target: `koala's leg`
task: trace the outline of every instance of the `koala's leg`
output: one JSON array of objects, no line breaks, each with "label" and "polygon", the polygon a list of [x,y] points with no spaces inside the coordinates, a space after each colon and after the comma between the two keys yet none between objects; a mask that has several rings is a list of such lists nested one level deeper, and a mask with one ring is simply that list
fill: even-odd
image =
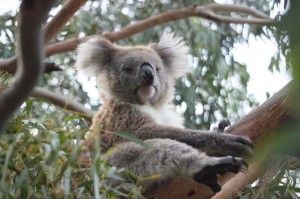
[{"label": "koala's leg", "polygon": [[198,182],[206,185],[216,192],[220,191],[221,187],[218,183],[217,174],[223,174],[227,172],[231,172],[236,173],[241,170],[246,170],[247,166],[246,162],[241,158],[228,156],[224,157],[210,157],[196,149],[183,143],[169,139],[153,139],[144,141],[156,148],[146,148],[134,143],[124,143],[118,147],[109,154],[108,162],[113,165],[119,168],[126,168],[140,176],[145,177],[160,173],[160,178],[153,182],[148,182],[150,186],[161,181],[180,176],[184,177],[191,178]]}]

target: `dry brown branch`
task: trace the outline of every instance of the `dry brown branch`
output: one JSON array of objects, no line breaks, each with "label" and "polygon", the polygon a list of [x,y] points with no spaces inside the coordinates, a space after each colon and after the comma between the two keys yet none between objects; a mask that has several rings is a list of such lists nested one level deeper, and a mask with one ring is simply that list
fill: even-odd
[{"label": "dry brown branch", "polygon": [[[172,21],[183,19],[190,17],[199,17],[217,22],[224,23],[250,24],[261,25],[272,25],[275,21],[264,14],[260,12],[244,6],[232,5],[211,4],[206,6],[197,6],[180,9],[166,12],[129,25],[121,30],[117,32],[112,32],[106,33],[100,36],[105,37],[112,41],[115,41],[129,37],[137,33],[144,31],[153,27],[159,25]],[[55,54],[74,50],[80,42],[85,41],[92,36],[88,36],[83,38],[74,38],[48,46],[46,50],[47,57]],[[243,14],[248,14],[253,16],[256,18],[231,17],[217,14],[216,12],[235,12]]]},{"label": "dry brown branch", "polygon": [[251,165],[250,165],[248,174],[239,173],[229,180],[223,185],[222,190],[210,199],[219,199],[238,198],[238,193],[244,189],[246,185],[253,183],[255,180],[260,179],[257,185],[257,188],[253,197],[253,199],[260,199],[264,197],[263,195],[268,187],[270,183],[273,179],[284,166],[288,164],[289,165],[293,163],[294,161],[299,162],[299,159],[292,157],[284,155],[278,155],[271,158],[267,157],[262,158]]},{"label": "dry brown branch", "polygon": [[222,187],[222,188],[223,189],[210,199],[219,199],[238,198],[237,194],[244,189],[246,185],[253,183],[256,180],[263,174],[264,168],[264,163],[260,162],[256,162],[249,166],[248,173],[246,174],[241,172],[236,175],[225,183]]},{"label": "dry brown branch", "polygon": [[47,43],[59,33],[64,25],[66,24],[79,8],[86,3],[87,0],[68,0],[59,11],[47,24],[44,28],[43,30],[45,35],[45,43]]},{"label": "dry brown branch", "polygon": [[45,66],[44,72],[47,73],[53,72],[56,71],[62,71],[62,69],[58,67],[55,63],[49,62],[44,62]]},{"label": "dry brown branch", "polygon": [[[271,130],[275,128],[290,116],[291,111],[291,107],[295,107],[295,103],[293,101],[293,88],[291,83],[287,85],[261,105],[253,110],[230,127],[225,132],[238,135],[245,135],[251,138],[252,141],[256,144],[260,143],[266,140],[266,138]],[[181,179],[176,179],[154,191],[151,196],[155,196],[156,199],[166,199],[170,198],[179,199],[206,199],[212,197],[213,193],[206,188],[204,190],[203,186],[189,180]],[[220,179],[221,183],[225,185],[228,180],[233,176],[231,175],[226,175]],[[238,186],[241,190],[245,184],[246,185],[247,180],[242,177],[243,174],[238,174],[241,178],[241,184],[242,186]],[[253,177],[259,170],[259,166],[258,169],[254,169]],[[232,186],[233,181],[237,178],[235,178],[229,182],[232,184],[228,187]],[[240,177],[236,177],[239,179]]]},{"label": "dry brown branch", "polygon": [[64,96],[56,94],[44,89],[40,88],[36,88],[32,91],[31,96],[34,97],[41,98],[45,99],[55,105],[65,110],[75,112],[79,115],[83,117],[86,121],[90,122],[92,121],[92,117],[94,114],[92,111],[84,107],[82,104],[75,102],[71,99],[69,99]]},{"label": "dry brown branch", "polygon": [[[68,0],[59,11],[47,24],[43,29],[43,31],[45,36],[44,40],[47,44],[51,39],[57,35],[62,28],[70,19],[75,13],[87,0]],[[17,55],[5,60],[0,60],[0,69],[5,71],[11,74],[14,74],[16,70],[17,59]],[[46,65],[46,72],[49,71],[53,71],[51,67],[51,66]]]},{"label": "dry brown branch", "polygon": [[[183,19],[190,17],[199,17],[221,23],[251,24],[260,25],[272,25],[275,21],[266,15],[258,11],[248,7],[238,5],[216,4],[211,4],[204,6],[195,6],[166,12],[129,25],[121,30],[117,32],[111,32],[100,35],[109,39],[112,41],[115,41],[129,37],[137,33],[144,31],[153,27],[159,25],[172,21]],[[47,57],[56,54],[75,50],[78,45],[83,41],[88,40],[91,36],[80,38],[74,38],[70,39],[47,46],[45,50]],[[14,58],[9,60],[0,61],[0,69],[8,72],[13,74],[15,69],[16,59]],[[237,13],[242,14],[246,14],[253,17],[234,17],[217,14],[217,12]]]},{"label": "dry brown branch", "polygon": [[19,51],[17,72],[15,80],[12,86],[7,88],[1,92],[0,99],[0,136],[4,130],[7,123],[14,112],[21,104],[26,98],[34,87],[43,68],[42,65],[43,55],[42,57],[43,46],[42,23],[47,18],[48,13],[55,1],[51,0],[44,1],[36,0],[23,0],[20,6],[20,12],[18,20],[19,25],[18,30],[19,35],[18,40]]},{"label": "dry brown branch", "polygon": [[[264,19],[270,19],[269,16],[261,12],[254,9],[248,8],[250,7],[240,6],[234,6],[226,4],[225,5],[219,4],[211,4],[207,6],[211,10],[215,12],[227,12],[231,13],[235,12],[236,13],[247,14],[254,17]],[[266,24],[264,25],[268,25],[270,24]]]}]

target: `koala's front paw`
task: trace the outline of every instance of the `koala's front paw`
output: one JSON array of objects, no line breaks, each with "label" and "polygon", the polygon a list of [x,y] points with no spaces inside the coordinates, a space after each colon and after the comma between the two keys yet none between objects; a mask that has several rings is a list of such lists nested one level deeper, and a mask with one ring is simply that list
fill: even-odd
[{"label": "koala's front paw", "polygon": [[253,151],[254,145],[251,140],[247,137],[244,136],[230,135],[229,144],[231,146],[229,146],[232,152],[231,154],[234,155],[246,155],[251,156],[253,155]]},{"label": "koala's front paw", "polygon": [[205,167],[200,171],[194,175],[194,179],[196,182],[204,184],[212,189],[215,193],[220,191],[221,190],[221,186],[218,182],[218,176],[216,175],[220,174],[222,175],[228,172],[237,173],[241,171],[245,173],[247,172],[248,165],[246,161],[241,158],[237,157],[227,156],[226,157],[214,158],[212,156],[213,160],[211,161],[215,162],[210,165]]},{"label": "koala's front paw", "polygon": [[248,137],[235,135],[212,132],[211,135],[211,143],[214,147],[210,146],[211,152],[208,149],[208,154],[213,155],[221,155],[244,156],[244,155],[248,156],[252,156],[253,152],[252,150],[254,146],[250,139]]}]

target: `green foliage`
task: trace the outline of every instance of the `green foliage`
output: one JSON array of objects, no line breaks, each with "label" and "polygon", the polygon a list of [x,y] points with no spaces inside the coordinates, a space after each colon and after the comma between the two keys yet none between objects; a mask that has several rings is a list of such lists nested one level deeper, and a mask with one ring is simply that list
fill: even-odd
[{"label": "green foliage", "polygon": [[[100,156],[100,148],[99,143],[95,143],[92,156],[84,150],[84,146],[79,145],[83,135],[83,131],[74,124],[79,124],[78,118],[72,122],[68,119],[62,122],[56,118],[50,118],[46,117],[37,119],[24,109],[18,116],[11,121],[0,141],[0,198],[119,198],[122,196],[129,198],[141,198],[139,187],[133,183],[130,183],[124,180],[124,176],[130,175],[134,182],[138,179],[124,169],[117,169],[108,165],[104,156]],[[119,181],[116,185],[112,184],[113,181]]]},{"label": "green foliage", "polygon": [[[300,190],[299,185],[299,181],[300,173],[298,169],[294,167],[296,162],[296,165],[299,165],[300,161],[298,160],[292,164],[285,164],[276,174],[271,180],[271,181],[266,184],[262,188],[260,185],[260,181],[265,182],[262,181],[266,180],[262,177],[258,182],[253,184],[254,185],[248,185],[239,196],[240,199],[247,199],[254,198],[261,199],[259,198],[278,199],[295,199],[299,198]],[[258,194],[255,192],[259,189],[263,189],[263,191]]]},{"label": "green foliage", "polygon": [[0,16],[0,38],[2,38],[0,44],[0,58],[6,58],[11,57],[13,56],[16,49],[15,49],[16,35],[16,20],[15,13],[14,13],[8,12],[10,13],[6,13]]},{"label": "green foliage", "polygon": [[6,73],[7,72],[0,71],[0,92],[4,89],[11,83],[11,79],[12,79],[10,74]]},{"label": "green foliage", "polygon": [[[85,153],[84,147],[79,144],[89,125],[79,117],[65,112],[44,101],[29,98],[23,105],[12,121],[0,140],[0,198],[118,198],[122,196],[132,198],[141,198],[138,183],[146,179],[139,178],[122,169],[121,170],[108,166],[104,156],[100,156],[99,144],[95,143],[92,156]],[[150,41],[157,41],[164,31],[173,31],[182,36],[190,47],[192,66],[194,70],[192,74],[176,83],[176,92],[174,103],[184,112],[186,128],[209,129],[211,124],[223,117],[229,118],[232,122],[237,120],[243,113],[244,107],[254,107],[258,104],[253,97],[247,94],[247,84],[250,78],[246,66],[234,60],[231,51],[235,43],[247,41],[249,34],[270,38],[275,36],[279,44],[279,51],[270,61],[270,70],[278,70],[280,64],[284,57],[290,64],[290,57],[289,44],[286,33],[277,28],[244,25],[222,24],[195,17],[173,22],[156,27],[117,42],[124,45],[146,43]],[[129,0],[106,0],[100,1],[90,0],[69,22],[52,42],[56,42],[75,37],[117,31],[133,22],[174,9],[182,8],[195,5],[204,5],[212,2],[205,0],[155,0],[151,1]],[[77,80],[76,72],[73,67],[75,56],[74,51],[53,56],[46,60],[59,66],[63,71],[42,75],[38,85],[88,106],[95,110],[101,104],[99,100],[91,99]],[[295,183],[299,176],[298,172],[284,167],[273,180],[267,188],[265,198],[290,198],[300,191]],[[5,59],[14,55],[16,48],[16,22],[15,13],[6,13],[0,17],[0,58]],[[268,14],[273,8],[269,1],[253,1],[235,0],[235,4],[247,5]],[[238,197],[243,198],[252,198],[257,187],[250,186]],[[0,91],[11,77],[0,73]],[[137,143],[144,144],[125,133],[118,133],[123,137]],[[117,185],[111,183],[116,180],[120,181]],[[131,183],[123,180],[131,178]]]},{"label": "green foliage", "polygon": [[[192,61],[192,65],[195,70],[187,79],[179,80],[176,85],[176,97],[173,102],[184,112],[186,128],[209,129],[211,124],[225,117],[229,118],[233,122],[237,120],[243,113],[243,107],[246,106],[252,107],[257,105],[255,99],[247,94],[247,84],[249,77],[246,66],[235,61],[231,52],[234,43],[247,40],[248,34],[260,35],[259,28],[246,25],[219,24],[196,17],[176,21],[158,26],[117,42],[124,45],[146,44],[152,41],[157,41],[164,31],[173,31],[177,34],[184,37],[188,45],[193,56]],[[203,0],[194,1],[190,0],[148,1],[129,0],[123,1],[88,1],[63,29],[59,35],[50,42],[62,41],[74,37],[87,35],[100,34],[113,31],[117,31],[133,22],[145,19],[151,16],[160,14],[167,11],[195,5],[204,5],[209,3],[209,1]],[[75,56],[73,52],[53,56],[46,60],[49,62],[53,62],[58,66],[63,69],[63,72],[53,72],[50,74],[46,74],[39,80],[39,86],[43,87],[82,103],[96,110],[101,103],[98,99],[91,99],[81,85],[77,80],[76,72],[73,67]],[[5,58],[10,57],[15,51],[15,20],[14,13],[7,13],[0,22],[0,26],[4,27],[0,31],[1,36],[7,41],[13,42],[3,42],[2,53],[0,50],[0,57]],[[236,3],[248,4],[254,8],[261,10],[267,13],[269,12],[268,3],[264,1],[259,2],[237,1]],[[37,118],[45,114],[55,114],[54,111],[49,111],[46,104],[33,111]],[[13,34],[5,34],[10,30]]]}]

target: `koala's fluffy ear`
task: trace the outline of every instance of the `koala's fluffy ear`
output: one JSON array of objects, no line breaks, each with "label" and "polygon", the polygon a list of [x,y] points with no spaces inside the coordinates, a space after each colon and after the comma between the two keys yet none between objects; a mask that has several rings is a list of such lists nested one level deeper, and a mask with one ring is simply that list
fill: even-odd
[{"label": "koala's fluffy ear", "polygon": [[102,37],[94,37],[83,43],[78,46],[77,51],[77,62],[76,60],[75,66],[78,70],[83,72],[90,76],[97,76],[105,67],[109,67],[109,65],[112,59],[112,57],[116,49],[114,44],[113,44],[108,40]]},{"label": "koala's fluffy ear", "polygon": [[166,69],[174,78],[183,77],[186,73],[190,72],[191,68],[189,65],[188,61],[189,49],[181,37],[177,37],[172,33],[164,33],[161,39],[158,43],[154,44],[152,44],[152,46],[162,59]]}]

